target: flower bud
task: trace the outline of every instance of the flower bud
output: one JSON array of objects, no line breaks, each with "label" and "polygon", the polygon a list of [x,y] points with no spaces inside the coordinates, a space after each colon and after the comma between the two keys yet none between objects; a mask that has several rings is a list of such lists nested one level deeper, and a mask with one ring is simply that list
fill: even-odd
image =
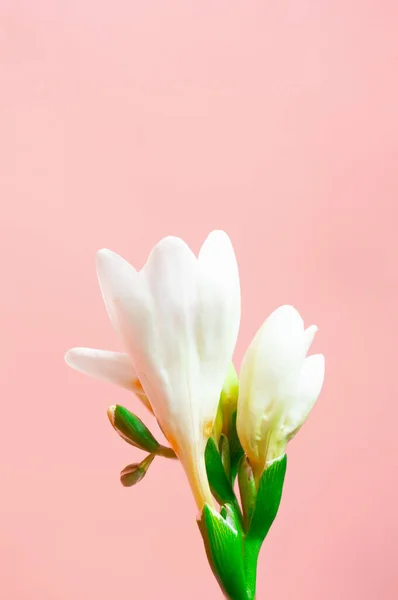
[{"label": "flower bud", "polygon": [[147,472],[155,456],[154,454],[150,454],[140,463],[134,463],[127,466],[121,471],[120,475],[120,479],[123,486],[128,487],[133,486],[138,483],[143,479]]},{"label": "flower bud", "polygon": [[122,406],[117,405],[109,407],[107,412],[109,420],[116,431],[126,442],[134,446],[151,453],[160,455],[171,458],[176,456],[174,451],[159,444],[145,425],[138,417]]},{"label": "flower bud", "polygon": [[237,428],[240,441],[249,459],[257,484],[266,465],[284,454],[288,443],[301,427],[307,418],[321,391],[324,378],[324,358],[321,354],[306,356],[317,329],[314,325],[305,330],[303,321],[297,310],[290,306],[281,306],[270,315],[256,334],[243,359],[240,374],[240,384],[237,417]]}]

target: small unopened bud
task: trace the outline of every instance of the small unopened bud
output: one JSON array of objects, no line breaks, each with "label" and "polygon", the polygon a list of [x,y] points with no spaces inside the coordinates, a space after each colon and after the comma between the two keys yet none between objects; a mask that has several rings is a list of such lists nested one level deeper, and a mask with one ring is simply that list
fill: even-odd
[{"label": "small unopened bud", "polygon": [[160,445],[142,421],[135,415],[120,405],[108,407],[107,415],[112,425],[119,435],[128,443],[134,446],[151,453],[155,453],[159,450]]},{"label": "small unopened bud", "polygon": [[176,458],[175,452],[172,449],[159,444],[152,434],[142,421],[135,415],[125,408],[119,405],[108,407],[107,414],[109,419],[114,429],[126,442],[147,452],[168,458]]},{"label": "small unopened bud", "polygon": [[142,480],[146,474],[155,456],[154,454],[149,454],[142,462],[138,463],[134,463],[127,466],[121,471],[120,475],[120,479],[123,486],[128,487],[134,486]]}]

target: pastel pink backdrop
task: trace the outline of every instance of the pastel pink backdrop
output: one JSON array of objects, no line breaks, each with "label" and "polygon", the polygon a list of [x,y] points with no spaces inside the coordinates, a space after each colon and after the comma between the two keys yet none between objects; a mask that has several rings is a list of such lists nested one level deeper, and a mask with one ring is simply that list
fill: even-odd
[{"label": "pastel pink backdrop", "polygon": [[120,469],[140,456],[113,433],[106,417],[106,406],[119,402],[147,416],[127,393],[76,374],[63,364],[64,351],[75,344],[119,349],[102,304],[94,269],[94,252],[105,245],[140,266],[158,238],[171,233],[184,237],[196,250],[211,228],[226,228],[233,240],[240,266],[243,295],[243,321],[235,358],[238,364],[257,327],[271,310],[285,302],[297,305],[307,322],[320,326],[315,348],[328,357],[325,389],[306,426],[289,448],[289,465],[281,511],[263,550],[259,570],[258,599],[391,600],[397,597],[397,353],[398,333],[397,210],[398,178],[398,4],[391,1],[184,1],[2,0],[0,13],[1,327],[0,597],[5,600],[107,600],[111,598],[220,598],[220,594],[208,567],[195,521],[196,510],[179,464],[156,460],[146,480],[135,489],[123,489],[117,478]]}]

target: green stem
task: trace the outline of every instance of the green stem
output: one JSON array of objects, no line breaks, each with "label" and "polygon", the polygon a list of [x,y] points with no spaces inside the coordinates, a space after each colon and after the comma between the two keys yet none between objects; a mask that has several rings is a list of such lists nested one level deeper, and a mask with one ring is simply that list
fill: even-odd
[{"label": "green stem", "polygon": [[248,591],[248,598],[251,600],[255,600],[256,592],[257,567],[258,559],[261,547],[261,541],[246,536],[244,543],[244,560],[245,568],[246,580]]},{"label": "green stem", "polygon": [[162,444],[158,450],[157,450],[156,454],[163,457],[168,458],[174,459],[177,458],[175,453],[173,449],[168,447],[162,446]]},{"label": "green stem", "polygon": [[244,521],[240,505],[235,495],[233,500],[232,505],[238,518],[238,522],[240,529],[241,536],[242,535],[244,535]]}]

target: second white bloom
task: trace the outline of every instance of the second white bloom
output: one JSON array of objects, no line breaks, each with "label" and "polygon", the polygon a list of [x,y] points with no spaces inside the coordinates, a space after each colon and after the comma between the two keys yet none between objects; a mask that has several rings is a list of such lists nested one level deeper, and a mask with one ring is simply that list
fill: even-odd
[{"label": "second white bloom", "polygon": [[297,311],[291,306],[282,306],[271,314],[256,334],[244,358],[241,366],[237,421],[237,427],[240,440],[258,480],[267,463],[284,454],[287,443],[302,426],[320,393],[324,377],[324,355],[306,356],[317,329],[314,325],[305,330],[303,320]]}]

